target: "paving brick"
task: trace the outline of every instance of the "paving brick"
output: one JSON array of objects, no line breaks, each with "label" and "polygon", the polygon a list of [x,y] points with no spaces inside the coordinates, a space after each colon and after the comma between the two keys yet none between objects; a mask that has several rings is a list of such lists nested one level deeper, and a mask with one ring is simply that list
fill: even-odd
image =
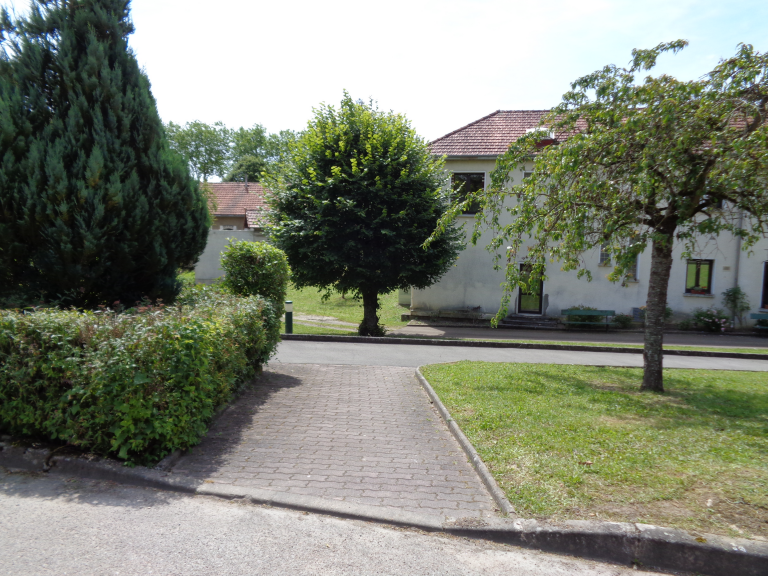
[{"label": "paving brick", "polygon": [[394,367],[291,365],[275,364],[268,367],[228,410],[216,420],[201,444],[182,457],[173,471],[202,480],[256,487],[443,516],[492,516],[495,505],[459,447],[413,377],[413,369]]}]

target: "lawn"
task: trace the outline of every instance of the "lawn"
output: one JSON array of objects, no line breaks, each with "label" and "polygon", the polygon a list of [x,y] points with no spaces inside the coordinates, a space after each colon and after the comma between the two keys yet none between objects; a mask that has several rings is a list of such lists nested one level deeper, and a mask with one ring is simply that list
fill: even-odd
[{"label": "lawn", "polygon": [[[493,342],[521,343],[553,345],[603,347],[643,349],[643,344],[633,344],[606,342],[561,341],[537,340],[504,340],[494,339]],[[768,354],[768,348],[742,348],[722,346],[718,347],[695,346],[675,345],[665,345],[663,349],[668,350],[701,351],[706,352],[724,352],[735,353]],[[469,341],[487,341],[489,340],[471,339],[465,339]]]},{"label": "lawn", "polygon": [[[322,294],[314,288],[306,288],[299,290],[291,286],[288,291],[287,299],[294,302],[294,323],[298,314],[306,315],[331,317],[344,321],[358,324],[362,321],[363,315],[362,300],[356,300],[349,296],[343,297],[335,292],[328,301],[323,302],[321,298]],[[379,313],[381,323],[388,328],[393,329],[404,327],[407,323],[400,320],[401,314],[408,312],[408,308],[398,305],[398,293],[395,291],[379,297],[380,307]],[[337,331],[328,331],[325,333],[337,333]],[[298,333],[296,323],[294,332]]]},{"label": "lawn", "polygon": [[642,370],[620,368],[463,362],[426,367],[422,371],[475,447],[520,516],[559,519],[592,519],[640,522],[743,537],[768,537],[768,374],[742,372],[665,370],[666,394],[639,393]]},{"label": "lawn", "polygon": [[[326,335],[345,336],[358,336],[357,330],[334,329],[321,326],[297,324],[294,320],[292,334]],[[281,333],[285,334],[285,322],[282,323]]]}]

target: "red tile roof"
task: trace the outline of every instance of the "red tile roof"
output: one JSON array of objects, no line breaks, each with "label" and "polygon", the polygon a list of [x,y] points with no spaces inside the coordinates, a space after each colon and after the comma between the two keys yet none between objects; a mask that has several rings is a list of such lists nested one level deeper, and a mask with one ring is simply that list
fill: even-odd
[{"label": "red tile roof", "polygon": [[246,213],[246,222],[247,228],[261,228],[265,217],[264,212],[267,208],[262,208],[260,209],[248,210]]},{"label": "red tile roof", "polygon": [[259,210],[267,208],[264,196],[266,190],[260,183],[249,183],[246,191],[246,184],[241,182],[223,182],[221,183],[207,183],[207,186],[212,190],[216,203],[215,215],[219,216],[230,215],[244,215],[251,210]]},{"label": "red tile roof", "polygon": [[433,141],[430,146],[434,154],[453,156],[498,156],[506,151],[509,145],[525,134],[527,130],[537,127],[540,120],[550,110],[498,110],[486,116]]}]

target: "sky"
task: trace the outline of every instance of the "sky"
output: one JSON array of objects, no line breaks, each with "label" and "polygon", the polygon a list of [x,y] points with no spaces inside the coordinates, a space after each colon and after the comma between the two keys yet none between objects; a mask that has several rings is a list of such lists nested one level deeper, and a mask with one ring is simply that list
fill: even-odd
[{"label": "sky", "polygon": [[[419,134],[430,141],[499,109],[547,109],[557,104],[573,80],[609,64],[627,65],[633,48],[649,48],[681,37],[691,44],[680,54],[664,56],[657,69],[684,79],[698,78],[724,58],[734,54],[740,42],[753,44],[759,51],[768,51],[768,2],[764,0],[545,0],[522,2],[515,0],[356,0],[294,1],[194,0],[132,0],[132,16],[136,30],[129,43],[149,77],[162,119],[182,124],[195,119],[210,123],[220,121],[233,128],[262,124],[271,132],[303,129],[320,103],[337,104],[346,89],[354,99],[375,99],[381,109],[404,113]],[[24,12],[29,0],[0,0],[0,4]]]}]

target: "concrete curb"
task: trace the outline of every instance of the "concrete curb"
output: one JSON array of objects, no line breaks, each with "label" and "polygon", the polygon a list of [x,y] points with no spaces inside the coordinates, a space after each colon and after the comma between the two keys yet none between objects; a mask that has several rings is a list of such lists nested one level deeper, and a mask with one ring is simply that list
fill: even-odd
[{"label": "concrete curb", "polygon": [[513,507],[504,494],[471,443],[451,416],[447,409],[442,403],[434,390],[422,374],[420,368],[417,368],[415,374],[416,379],[424,389],[451,432],[462,448],[479,477],[503,514],[508,516],[517,517],[516,513]]},{"label": "concrete curb", "polygon": [[[655,569],[694,572],[710,576],[765,576],[768,563],[768,543],[705,534],[697,537],[680,530],[640,524],[584,521],[569,521],[557,523],[511,518],[449,518],[421,515],[392,508],[383,508],[253,488],[208,483],[159,470],[141,467],[129,468],[119,462],[95,458],[52,455],[49,462],[49,474],[119,482],[128,485],[149,487],[189,494],[244,500],[252,503],[417,529],[497,542],[550,552],[628,565],[636,564]],[[0,467],[12,470],[42,472],[51,452],[45,449],[15,447],[6,442],[0,442]]]},{"label": "concrete curb", "polygon": [[[476,347],[507,348],[574,351],[623,353],[628,354],[643,354],[643,348],[628,348],[605,346],[564,345],[498,342],[420,338],[372,337],[324,335],[281,334],[281,340],[328,342],[387,344]],[[664,356],[684,356],[764,360],[768,361],[768,354],[696,351],[678,350],[664,350]]]}]

